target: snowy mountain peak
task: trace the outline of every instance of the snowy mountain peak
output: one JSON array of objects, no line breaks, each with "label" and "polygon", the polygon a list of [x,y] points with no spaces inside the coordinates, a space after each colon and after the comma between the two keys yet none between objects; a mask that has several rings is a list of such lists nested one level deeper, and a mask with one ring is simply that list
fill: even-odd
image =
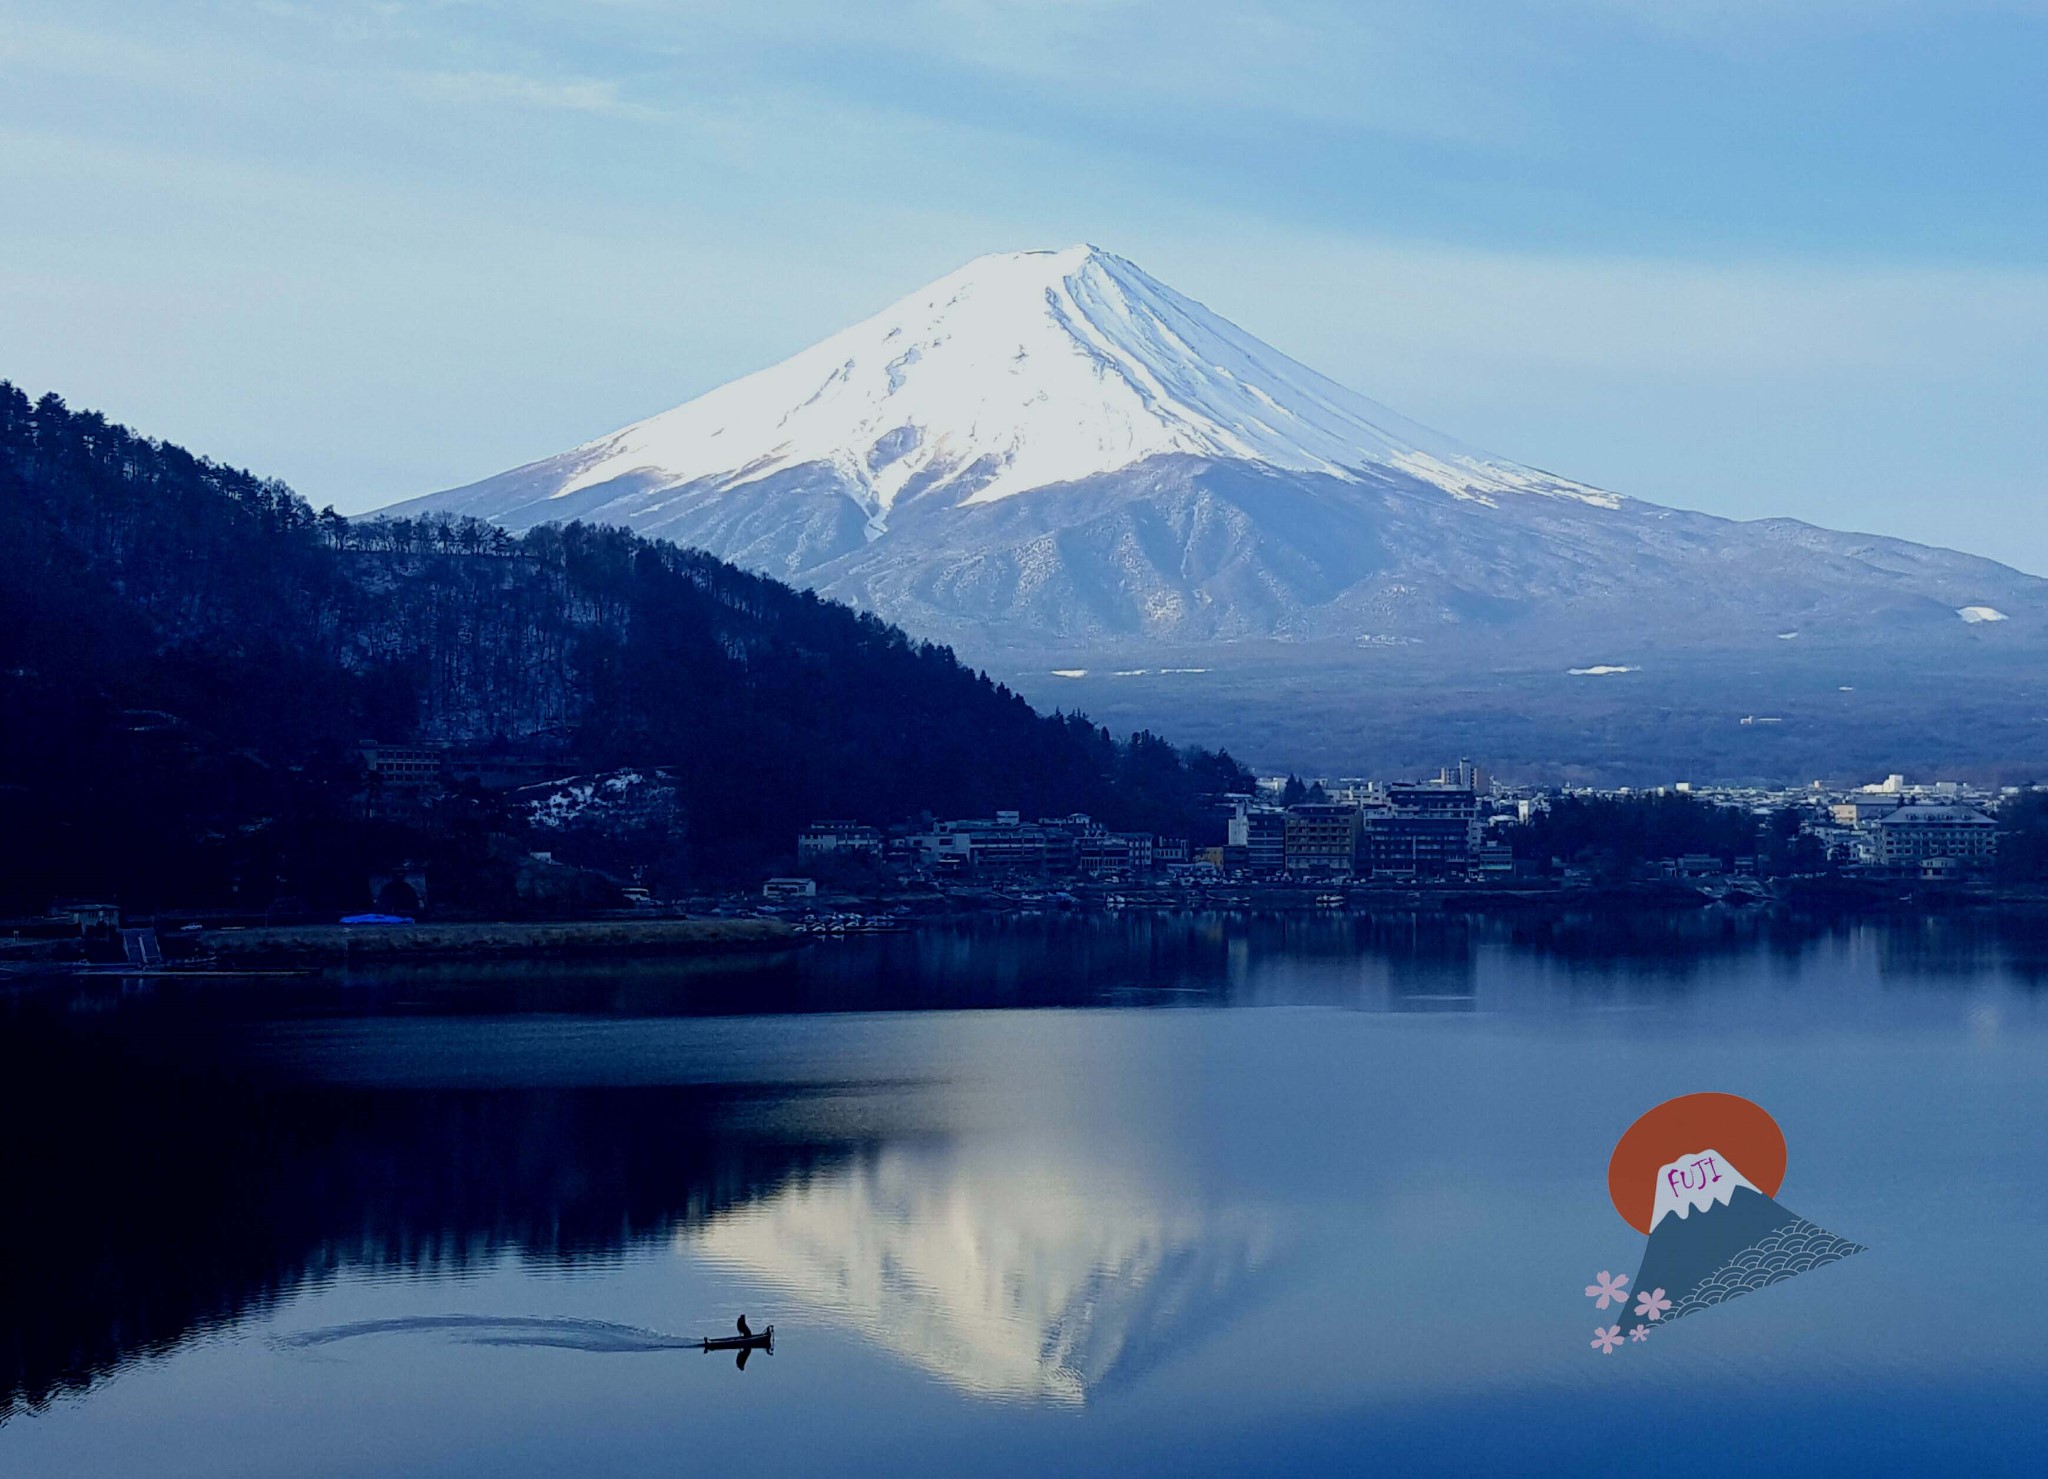
[{"label": "snowy mountain peak", "polygon": [[936,495],[953,505],[986,503],[1175,454],[1351,479],[1391,474],[1485,503],[1507,493],[1545,493],[1612,508],[1614,496],[1488,456],[1407,420],[1291,359],[1114,254],[1084,243],[1066,249],[985,255],[790,359],[543,463],[492,480],[550,500],[612,485],[636,495],[635,519],[658,512],[660,490],[731,490],[807,468],[832,481],[866,512],[870,539],[884,532],[890,512],[904,497]]},{"label": "snowy mountain peak", "polygon": [[1778,521],[1738,524],[1622,498],[1493,457],[1407,420],[1301,364],[1109,251],[1085,245],[983,256],[799,354],[671,410],[545,460],[387,509],[391,514],[481,518],[514,530],[582,521],[669,539],[858,605],[920,633],[963,643],[1340,638],[1362,644],[1545,639],[1547,671],[1563,674],[1647,666],[1612,655],[1617,633],[1665,631],[1686,644],[1764,639],[1804,657],[1839,633],[1868,633],[1873,621],[2011,648],[2048,617],[2042,582],[1977,560]]},{"label": "snowy mountain peak", "polygon": [[1657,1174],[1656,1194],[1651,1225],[1653,1229],[1669,1214],[1684,1220],[1693,1211],[1703,1211],[1715,1205],[1729,1205],[1738,1186],[1755,1192],[1759,1189],[1738,1171],[1726,1157],[1711,1148],[1697,1153],[1684,1155],[1660,1168]]}]

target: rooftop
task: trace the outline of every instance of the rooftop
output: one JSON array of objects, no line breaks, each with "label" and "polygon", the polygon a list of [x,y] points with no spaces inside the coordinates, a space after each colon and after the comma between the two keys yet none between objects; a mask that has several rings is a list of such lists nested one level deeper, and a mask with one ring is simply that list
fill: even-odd
[{"label": "rooftop", "polygon": [[1879,827],[1938,824],[1995,826],[1993,819],[1971,807],[1960,805],[1909,805],[1899,808],[1876,820],[1875,825]]}]

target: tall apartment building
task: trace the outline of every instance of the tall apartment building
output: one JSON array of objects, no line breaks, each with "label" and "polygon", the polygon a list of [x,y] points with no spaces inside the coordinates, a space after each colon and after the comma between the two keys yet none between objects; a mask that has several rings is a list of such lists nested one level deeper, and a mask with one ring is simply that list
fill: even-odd
[{"label": "tall apartment building", "polygon": [[1258,875],[1278,874],[1286,869],[1286,811],[1252,796],[1228,797],[1229,813],[1227,820],[1224,854],[1229,866],[1241,868]]},{"label": "tall apartment building", "polygon": [[1246,818],[1245,867],[1254,874],[1278,874],[1287,868],[1287,814],[1282,809],[1254,809]]},{"label": "tall apartment building", "polygon": [[1360,811],[1349,803],[1305,803],[1288,808],[1284,817],[1284,845],[1285,867],[1288,872],[1327,872],[1349,874],[1356,868],[1359,838]]},{"label": "tall apartment building", "polygon": [[1471,787],[1445,783],[1394,783],[1383,788],[1381,805],[1366,811],[1362,824],[1362,859],[1373,872],[1419,876],[1440,876],[1468,871],[1480,840],[1481,827],[1477,794]]}]

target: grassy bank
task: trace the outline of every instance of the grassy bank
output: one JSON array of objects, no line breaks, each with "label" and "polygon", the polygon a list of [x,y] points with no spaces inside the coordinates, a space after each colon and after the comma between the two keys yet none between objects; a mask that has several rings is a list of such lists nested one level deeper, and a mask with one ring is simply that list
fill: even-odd
[{"label": "grassy bank", "polygon": [[364,927],[329,925],[221,931],[207,935],[204,946],[213,959],[224,965],[396,961],[416,959],[523,959],[600,956],[677,956],[767,952],[800,948],[805,938],[780,921],[747,919],[715,920],[660,919],[522,923],[459,923]]}]

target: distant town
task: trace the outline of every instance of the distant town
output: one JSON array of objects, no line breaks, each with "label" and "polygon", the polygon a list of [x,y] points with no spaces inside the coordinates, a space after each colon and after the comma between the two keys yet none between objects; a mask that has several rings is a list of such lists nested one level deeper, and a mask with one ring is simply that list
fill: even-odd
[{"label": "distant town", "polygon": [[1665,788],[1541,789],[1502,784],[1463,759],[1427,780],[1262,778],[1255,793],[1218,797],[1219,842],[1107,829],[1084,815],[1030,819],[1008,810],[986,818],[918,819],[887,827],[821,818],[795,837],[796,871],[763,886],[768,899],[789,904],[865,879],[905,884],[1059,882],[1205,888],[1225,885],[1583,887],[1629,883],[1683,882],[1714,896],[1755,891],[1764,880],[1805,876],[1876,886],[1983,883],[1995,875],[2000,843],[2000,810],[2048,796],[2048,788],[1979,788],[1956,782],[1913,783],[1899,773],[1855,788],[1674,785]]},{"label": "distant town", "polygon": [[[363,745],[356,806],[395,837],[428,837],[449,811],[487,798],[508,828],[493,865],[507,870],[509,907],[479,910],[459,892],[472,865],[394,854],[358,884],[367,907],[339,919],[356,928],[420,923],[473,932],[412,939],[422,953],[773,948],[776,935],[668,936],[687,921],[810,932],[887,929],[963,911],[1158,908],[1364,909],[1700,906],[1711,903],[1863,908],[2040,901],[2048,878],[2048,786],[1992,788],[1894,775],[1850,788],[1677,784],[1648,788],[1541,788],[1500,782],[1466,759],[1426,779],[1260,777],[1249,790],[1214,796],[1197,837],[1111,828],[1084,814],[906,818],[891,824],[822,817],[796,831],[764,878],[676,888],[637,866],[621,839],[660,840],[685,830],[663,770],[648,768],[552,779],[538,758],[468,754],[436,745]],[[296,904],[134,915],[108,900],[63,899],[44,918],[0,921],[5,960],[104,959],[152,969],[166,960],[314,958],[362,948],[289,931],[332,927],[337,915]],[[587,921],[589,936],[476,935],[492,921]]]},{"label": "distant town", "polygon": [[[1031,818],[1014,809],[971,818],[910,817],[889,825],[820,817],[791,838],[792,868],[765,881],[760,896],[775,904],[797,903],[822,893],[1038,882],[1190,888],[1229,885],[1581,887],[1675,881],[1725,893],[1760,879],[1817,876],[1876,885],[1986,882],[1996,874],[2003,817],[2048,804],[2048,787],[1982,787],[1955,781],[1916,782],[1899,773],[1857,787],[1675,784],[1666,787],[1548,788],[1505,784],[1463,758],[1426,779],[1261,777],[1253,791],[1216,796],[1210,836],[1194,838],[1112,829],[1083,814]],[[434,747],[365,746],[366,805],[387,815],[404,815],[430,803],[448,787],[471,784],[517,791],[539,828],[570,828],[592,811],[633,811],[635,794],[659,785],[658,773],[629,772],[545,782],[542,761],[457,755]],[[656,903],[649,889],[624,881],[628,904]],[[536,851],[529,861],[553,866],[554,855]]]}]

